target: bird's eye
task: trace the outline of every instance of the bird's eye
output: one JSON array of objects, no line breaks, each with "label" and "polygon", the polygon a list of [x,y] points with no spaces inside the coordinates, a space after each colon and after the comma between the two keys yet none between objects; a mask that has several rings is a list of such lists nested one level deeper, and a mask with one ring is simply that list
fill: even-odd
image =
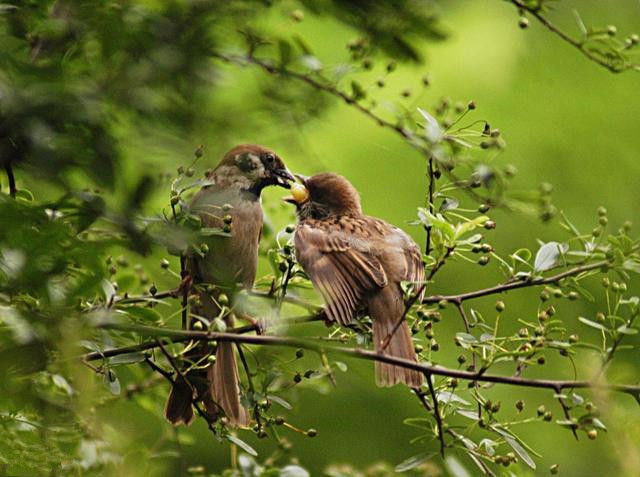
[{"label": "bird's eye", "polygon": [[268,164],[273,164],[275,160],[275,156],[272,154],[266,154],[264,158],[265,162]]}]

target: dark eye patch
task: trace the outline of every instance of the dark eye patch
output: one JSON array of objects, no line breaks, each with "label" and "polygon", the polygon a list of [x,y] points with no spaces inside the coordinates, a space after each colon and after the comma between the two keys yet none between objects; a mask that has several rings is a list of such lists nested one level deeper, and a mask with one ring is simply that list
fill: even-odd
[{"label": "dark eye patch", "polygon": [[257,165],[255,163],[251,158],[249,153],[244,153],[237,156],[235,162],[239,169],[246,172],[250,171],[256,168]]}]

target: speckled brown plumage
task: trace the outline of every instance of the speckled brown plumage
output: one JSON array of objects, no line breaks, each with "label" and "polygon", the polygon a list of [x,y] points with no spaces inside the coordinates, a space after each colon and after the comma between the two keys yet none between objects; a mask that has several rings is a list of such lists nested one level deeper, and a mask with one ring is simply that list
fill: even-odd
[{"label": "speckled brown plumage", "polygon": [[[377,351],[411,360],[417,361],[409,329],[406,321],[392,334],[394,327],[404,314],[403,294],[400,283],[404,281],[416,283],[418,287],[424,280],[424,266],[420,249],[405,232],[379,219],[362,214],[359,196],[354,187],[343,177],[325,172],[307,179],[303,182],[309,191],[309,201],[298,205],[299,222],[295,234],[296,258],[326,301],[327,317],[344,325],[349,324],[361,308],[367,308],[373,322],[373,338]],[[376,361],[376,380],[379,385],[386,386],[402,383],[415,387],[421,385],[423,378],[421,373]],[[387,336],[391,336],[385,349],[381,346]]]},{"label": "speckled brown plumage", "polygon": [[[191,312],[212,322],[221,311],[217,303],[220,294],[225,293],[232,301],[236,290],[252,287],[256,274],[258,258],[258,248],[263,222],[263,213],[259,198],[261,190],[268,185],[286,186],[288,180],[293,179],[278,156],[267,148],[254,145],[240,145],[229,151],[208,178],[211,184],[204,186],[194,197],[190,204],[191,212],[199,216],[205,228],[223,228],[225,215],[231,215],[231,237],[211,236],[205,238],[210,251],[204,257],[193,255],[187,259],[187,269],[195,284],[215,284],[215,290],[210,293],[203,291],[199,292],[200,306],[192,308]],[[215,364],[209,366],[203,371],[189,373],[189,379],[210,416],[218,416],[222,410],[231,426],[249,426],[250,416],[240,401],[240,383],[233,343],[221,342],[217,347]],[[165,408],[165,417],[174,424],[189,424],[193,419],[190,385],[179,379],[173,387]],[[194,350],[196,361],[208,352],[204,350]],[[233,326],[231,315],[227,315],[226,321],[229,327]],[[207,384],[203,387],[199,384],[203,381]]]}]

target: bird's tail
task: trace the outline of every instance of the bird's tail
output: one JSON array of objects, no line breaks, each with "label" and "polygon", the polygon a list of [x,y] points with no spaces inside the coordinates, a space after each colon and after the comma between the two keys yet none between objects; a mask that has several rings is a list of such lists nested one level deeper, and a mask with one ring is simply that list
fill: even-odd
[{"label": "bird's tail", "polygon": [[192,406],[193,394],[193,388],[186,381],[184,377],[178,377],[172,386],[170,393],[165,405],[164,414],[166,419],[172,424],[176,426],[182,423],[186,425],[190,425],[194,418],[194,414]]},{"label": "bird's tail", "polygon": [[250,422],[250,418],[246,408],[242,404],[240,400],[240,391],[238,371],[235,353],[231,342],[219,342],[216,354],[216,362],[208,368],[208,378],[211,394],[215,402],[224,412],[231,426],[244,427],[248,427]]},{"label": "bird's tail", "polygon": [[[373,323],[373,338],[377,352],[387,355],[417,362],[417,358],[408,325],[404,318],[398,327],[397,323],[401,318],[404,312],[404,304],[400,290],[394,290],[392,286],[387,286],[369,300],[369,310]],[[399,383],[403,383],[411,387],[419,387],[423,382],[423,374],[418,371],[376,361],[375,365],[376,385],[383,387],[392,386]]]}]

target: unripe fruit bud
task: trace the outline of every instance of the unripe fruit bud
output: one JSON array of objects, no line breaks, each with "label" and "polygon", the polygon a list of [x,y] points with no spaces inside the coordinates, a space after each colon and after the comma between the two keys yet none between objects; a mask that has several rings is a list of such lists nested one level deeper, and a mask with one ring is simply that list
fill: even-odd
[{"label": "unripe fruit bud", "polygon": [[420,344],[416,344],[414,347],[416,354],[419,354],[423,352],[424,351],[424,347],[421,345]]},{"label": "unripe fruit bud", "polygon": [[187,177],[191,177],[195,174],[195,170],[192,168],[188,168],[185,173],[185,174]]},{"label": "unripe fruit bud", "polygon": [[459,364],[463,364],[465,363],[467,359],[465,355],[459,355],[457,359],[457,360]]},{"label": "unripe fruit bud", "polygon": [[298,383],[302,381],[302,376],[298,373],[297,372],[294,376],[293,381],[296,383]]},{"label": "unripe fruit bud", "polygon": [[599,224],[602,226],[606,226],[608,224],[608,220],[607,217],[600,217],[599,220]]},{"label": "unripe fruit bud", "polygon": [[547,422],[551,421],[553,416],[551,411],[546,411],[543,416],[543,420]]},{"label": "unripe fruit bud", "polygon": [[523,400],[517,400],[515,404],[516,407],[519,412],[523,411],[525,404]]},{"label": "unripe fruit bud", "polygon": [[482,204],[478,207],[478,211],[481,213],[485,213],[489,211],[490,209],[490,205],[486,204]]},{"label": "unripe fruit bud", "polygon": [[441,309],[445,309],[448,303],[447,300],[443,300],[445,299],[438,301],[438,307]]},{"label": "unripe fruit bud", "polygon": [[232,216],[229,214],[228,214],[224,216],[223,220],[225,224],[231,224],[232,222]]},{"label": "unripe fruit bud", "polygon": [[227,233],[231,233],[232,229],[232,228],[231,224],[225,224],[223,228],[223,232]]},{"label": "unripe fruit bud", "polygon": [[577,334],[571,334],[568,339],[570,343],[575,343],[579,341],[579,338]]},{"label": "unripe fruit bud", "polygon": [[496,227],[496,222],[492,221],[493,220],[488,220],[483,225],[485,229],[490,230],[497,228]]},{"label": "unripe fruit bud", "polygon": [[557,464],[552,464],[549,469],[551,474],[555,475],[558,474],[559,470],[559,465]]},{"label": "unripe fruit bud", "polygon": [[521,17],[518,22],[518,26],[522,29],[524,29],[528,28],[529,24],[529,20],[525,17]]},{"label": "unripe fruit bud", "polygon": [[491,245],[485,243],[481,245],[481,249],[483,253],[488,253],[492,251],[493,249],[491,246]]},{"label": "unripe fruit bud", "polygon": [[304,13],[302,10],[298,9],[294,10],[293,10],[290,15],[292,20],[296,22],[300,22],[303,21],[304,17]]},{"label": "unripe fruit bud", "polygon": [[617,30],[616,26],[612,25],[608,25],[607,28],[607,34],[610,36],[614,36],[617,34]]},{"label": "unripe fruit bud", "polygon": [[405,97],[410,97],[411,95],[411,90],[409,89],[404,89],[401,93],[402,96]]},{"label": "unripe fruit bud", "polygon": [[449,378],[447,382],[448,386],[452,388],[456,388],[458,385],[459,384],[457,378]]},{"label": "unripe fruit bud", "polygon": [[229,304],[229,300],[226,294],[223,293],[218,296],[218,300],[217,300],[219,304],[224,306]]},{"label": "unripe fruit bud", "polygon": [[312,438],[317,436],[317,430],[312,428],[306,431],[306,435],[309,437],[313,437]]},{"label": "unripe fruit bud", "polygon": [[209,248],[207,244],[206,243],[202,243],[200,246],[200,250],[203,254],[207,254],[209,252]]},{"label": "unripe fruit bud", "polygon": [[594,440],[596,439],[598,434],[596,429],[592,429],[587,432],[587,435],[590,440]]},{"label": "unripe fruit bud", "polygon": [[198,321],[196,321],[193,325],[193,329],[196,330],[202,330],[203,328],[203,326],[202,322]]},{"label": "unripe fruit bud", "polygon": [[284,424],[285,420],[284,417],[280,416],[277,416],[275,419],[275,423],[276,425],[280,425]]},{"label": "unripe fruit bud", "polygon": [[547,308],[546,312],[548,316],[552,316],[555,315],[556,312],[555,307],[551,306],[548,308]]},{"label": "unripe fruit bud", "polygon": [[389,73],[393,72],[397,68],[397,64],[395,61],[391,61],[393,62],[388,63],[386,68]]},{"label": "unripe fruit bud", "polygon": [[553,294],[555,298],[559,298],[563,297],[563,293],[561,289],[554,289],[553,292]]},{"label": "unripe fruit bud", "polygon": [[216,361],[216,357],[215,355],[212,355],[208,356],[207,360],[210,364],[214,364]]},{"label": "unripe fruit bud", "polygon": [[110,275],[113,275],[117,273],[117,268],[114,266],[110,266],[108,272],[109,270]]},{"label": "unripe fruit bud", "polygon": [[286,225],[285,232],[288,233],[293,233],[295,230],[295,226],[293,225],[288,225],[287,227]]},{"label": "unripe fruit bud", "polygon": [[501,312],[505,310],[505,305],[503,301],[497,301],[495,307],[498,312]]},{"label": "unripe fruit bud", "polygon": [[597,227],[593,229],[591,234],[592,234],[593,237],[599,237],[602,233],[602,229],[598,227]]},{"label": "unripe fruit bud", "polygon": [[434,339],[432,339],[430,343],[431,349],[431,351],[437,352],[439,349],[439,343]]},{"label": "unripe fruit bud", "polygon": [[149,294],[150,292],[151,296],[155,296],[155,295],[157,292],[157,286],[156,288],[155,284],[151,284],[153,285],[149,288]]},{"label": "unripe fruit bud", "polygon": [[476,104],[473,100],[468,103],[467,108],[470,110],[475,110],[476,108]]},{"label": "unripe fruit bud", "polygon": [[596,320],[599,322],[604,322],[605,320],[605,314],[602,312],[598,312],[596,315]]},{"label": "unripe fruit bud", "polygon": [[170,200],[170,204],[173,206],[177,205],[179,203],[180,197],[178,196],[172,196]]},{"label": "unripe fruit bud", "polygon": [[601,283],[604,288],[608,288],[610,286],[610,282],[609,278],[605,277],[603,277],[601,281]]},{"label": "unripe fruit bud", "polygon": [[606,216],[607,214],[607,210],[606,208],[601,206],[597,210],[598,215],[601,217]]},{"label": "unripe fruit bud", "polygon": [[177,169],[178,174],[182,174],[186,171],[185,170],[184,166],[179,166]]},{"label": "unripe fruit bud", "polygon": [[376,82],[376,83],[379,88],[383,88],[385,86],[385,82],[384,79],[378,79]]},{"label": "unripe fruit bud", "polygon": [[537,415],[540,416],[544,415],[546,411],[546,409],[544,405],[540,405],[537,409]]},{"label": "unripe fruit bud", "polygon": [[543,291],[540,294],[540,300],[544,302],[547,301],[550,297],[548,293],[549,292]]},{"label": "unripe fruit bud", "polygon": [[230,211],[233,207],[232,205],[227,203],[222,206],[222,210],[225,212],[226,212]]},{"label": "unripe fruit bud", "polygon": [[543,323],[547,321],[548,319],[548,314],[544,311],[540,311],[538,314],[538,319],[540,323]]},{"label": "unripe fruit bud", "polygon": [[298,359],[303,357],[304,355],[304,350],[302,349],[298,349],[297,351],[296,349],[296,354],[295,354]]},{"label": "unripe fruit bud", "polygon": [[568,294],[568,299],[572,301],[574,301],[578,299],[579,297],[578,293],[574,291],[573,291]]},{"label": "unripe fruit bud", "polygon": [[477,263],[482,266],[484,266],[488,264],[489,262],[489,257],[487,256],[483,256],[481,257],[480,257]]},{"label": "unripe fruit bud", "polygon": [[304,374],[304,377],[308,379],[313,375],[314,371],[312,370],[306,370]]},{"label": "unripe fruit bud", "polygon": [[544,356],[540,356],[539,358],[538,356],[537,363],[540,365],[544,365],[546,362],[546,360]]},{"label": "unripe fruit bud", "polygon": [[522,328],[518,330],[518,335],[523,338],[529,336],[529,330],[526,328]]}]

